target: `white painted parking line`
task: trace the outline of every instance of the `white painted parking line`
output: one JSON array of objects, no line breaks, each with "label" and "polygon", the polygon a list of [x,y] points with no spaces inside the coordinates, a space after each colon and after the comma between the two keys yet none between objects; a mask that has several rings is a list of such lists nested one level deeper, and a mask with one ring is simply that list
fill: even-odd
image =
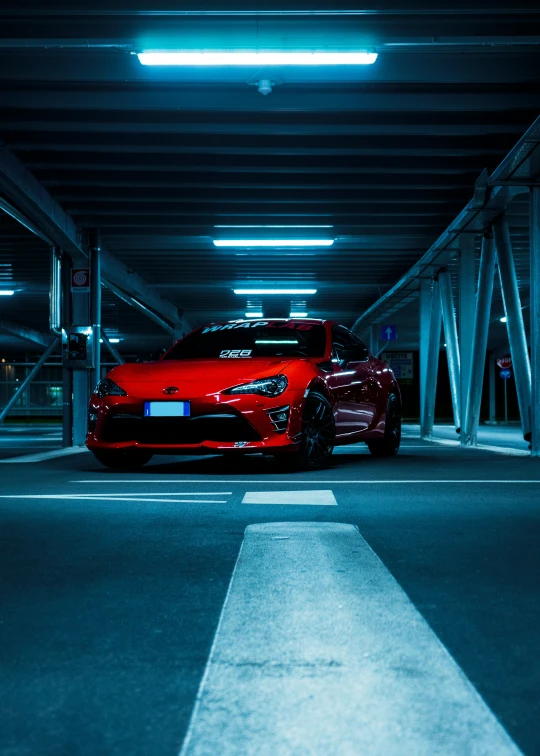
[{"label": "white painted parking line", "polygon": [[71,447],[63,448],[52,451],[36,454],[31,454],[18,457],[0,460],[0,464],[13,463],[32,463],[44,461],[56,458],[90,451],[85,447],[76,447]]},{"label": "white painted parking line", "polygon": [[[225,492],[221,491],[217,492],[193,492],[189,491],[185,492],[179,491],[167,492],[152,493],[151,496],[196,496],[200,497],[215,496],[228,496],[232,495],[232,492]],[[105,493],[101,492],[100,497],[121,496],[128,496],[132,497],[149,495],[149,492],[144,492],[140,493],[134,492],[123,492]],[[96,494],[81,493],[76,495],[83,498],[86,497],[95,498]]]},{"label": "white painted parking line", "polygon": [[[227,479],[226,484],[251,484],[282,485],[307,484],[314,485],[327,484],[338,485],[342,484],[347,485],[355,484],[370,485],[459,484],[540,484],[540,479],[433,479],[370,479],[302,479],[279,480],[271,478],[259,478],[252,477],[244,479]],[[90,479],[69,481],[73,483],[96,484],[111,484],[115,483],[128,484],[171,484],[177,482],[183,485],[192,484],[223,485],[223,480],[193,479],[176,479],[172,477],[165,479],[151,479],[147,477],[140,477],[136,479],[115,479],[111,477],[106,479]]]},{"label": "white painted parking line", "polygon": [[337,506],[337,502],[333,493],[331,490],[307,490],[305,491],[281,491],[247,492],[244,497],[242,503],[247,504],[282,505],[298,505],[321,506]]},{"label": "white painted parking line", "polygon": [[41,495],[0,495],[0,499],[42,499],[73,500],[82,501],[86,500],[113,501],[149,502],[160,503],[227,503],[227,500],[205,499],[173,498],[175,499],[162,498],[165,496],[178,496],[175,494],[147,494],[148,498],[143,498],[143,494],[113,495],[85,495],[77,494],[69,495],[43,494]]},{"label": "white painted parking line", "polygon": [[453,756],[467,754],[478,756],[515,756],[521,753],[385,566],[352,525],[307,522],[258,524],[247,528],[180,756],[321,754],[385,756]]}]

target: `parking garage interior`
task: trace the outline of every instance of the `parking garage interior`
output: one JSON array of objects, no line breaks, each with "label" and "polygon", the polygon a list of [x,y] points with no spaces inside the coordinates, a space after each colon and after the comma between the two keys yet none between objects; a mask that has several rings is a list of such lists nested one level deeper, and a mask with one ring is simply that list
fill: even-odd
[{"label": "parking garage interior", "polygon": [[[375,1],[366,7],[350,2],[222,0],[151,4],[142,0],[20,2],[0,6],[0,756],[144,756],[343,755],[396,756],[540,754],[540,550],[540,10],[536,2]],[[402,432],[398,456],[376,456],[362,439],[335,447],[329,462],[317,469],[297,469],[240,447],[230,454],[159,454],[139,469],[106,469],[87,447],[90,397],[112,369],[125,365],[144,370],[196,328],[280,321],[340,323],[392,370],[399,388]]]}]

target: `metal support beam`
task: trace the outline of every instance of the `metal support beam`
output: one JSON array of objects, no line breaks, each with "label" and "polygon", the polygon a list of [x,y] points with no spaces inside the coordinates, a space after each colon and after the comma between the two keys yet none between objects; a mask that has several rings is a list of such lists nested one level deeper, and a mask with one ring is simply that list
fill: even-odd
[{"label": "metal support beam", "polygon": [[10,334],[11,335],[44,347],[48,347],[51,342],[51,336],[48,334],[44,334],[35,330],[7,320],[0,320],[0,330]]},{"label": "metal support beam", "polygon": [[90,380],[90,386],[94,387],[99,383],[101,376],[101,345],[100,341],[101,335],[101,259],[100,237],[96,229],[92,229],[90,233],[89,243],[90,249],[90,321],[93,329],[94,347],[94,367],[91,371]]},{"label": "metal support beam", "polygon": [[61,306],[62,284],[62,253],[57,245],[51,246],[51,269],[49,299],[49,321],[50,329],[54,334],[59,334],[61,330]]},{"label": "metal support beam", "polygon": [[489,388],[489,420],[492,424],[496,422],[496,381],[495,358],[494,353],[490,351],[487,356],[488,362]]},{"label": "metal support beam", "polygon": [[420,281],[419,298],[419,353],[420,375],[420,427],[422,428],[424,424],[425,393],[428,359],[429,336],[432,290],[432,279],[423,279]]},{"label": "metal support beam", "polygon": [[432,436],[434,421],[440,345],[441,323],[442,318],[440,297],[439,282],[434,280],[432,289],[428,352],[427,355],[427,364],[423,421],[421,427],[421,437],[428,438]]},{"label": "metal support beam", "polygon": [[[399,281],[363,313],[356,321],[352,328],[353,332],[360,332],[365,324],[376,320],[381,321],[397,302],[404,299],[411,290],[416,290],[419,278],[444,265],[456,254],[456,239],[466,234],[483,233],[497,216],[504,212],[509,202],[520,194],[528,193],[528,186],[535,182],[535,176],[524,176],[523,166],[536,164],[528,159],[540,144],[540,116],[532,125],[490,176],[485,197],[480,203],[475,196],[422,257]],[[515,176],[519,169],[521,175]]]},{"label": "metal support beam", "polygon": [[[57,245],[71,256],[78,264],[88,257],[87,251],[81,243],[79,232],[74,221],[51,196],[49,193],[6,146],[0,144],[0,193],[6,198],[0,200],[0,207],[30,230],[48,243]],[[105,284],[123,292],[125,301],[131,304],[136,299],[145,315],[155,315],[154,320],[160,324],[167,323],[167,330],[176,329],[186,333],[191,329],[188,322],[180,316],[176,306],[153,291],[143,279],[132,271],[105,249],[101,247],[101,268],[102,280]]]},{"label": "metal support beam", "polygon": [[509,340],[524,438],[530,441],[531,427],[530,417],[531,407],[532,377],[525,329],[508,224],[503,215],[493,224],[493,230],[497,253],[499,272]]},{"label": "metal support beam", "polygon": [[2,424],[6,417],[21,395],[34,379],[36,375],[55,349],[60,346],[60,340],[57,336],[48,347],[18,388],[17,392],[14,394],[5,406],[0,413],[0,424]]},{"label": "metal support beam", "polygon": [[453,297],[451,276],[448,271],[442,271],[438,277],[441,301],[441,306],[446,348],[455,427],[457,433],[460,433],[461,425],[460,365],[459,345]]},{"label": "metal support beam", "polygon": [[107,347],[109,351],[118,364],[124,364],[125,360],[122,357],[119,352],[116,348],[110,341],[108,337],[102,329],[101,336],[103,342]]},{"label": "metal support beam", "polygon": [[495,268],[495,250],[492,237],[483,237],[477,293],[472,348],[472,356],[468,382],[469,390],[465,412],[465,419],[463,428],[464,444],[468,446],[476,446],[478,429],[485,363]]},{"label": "metal support beam", "polygon": [[[475,249],[475,235],[465,234],[460,237],[459,270],[459,330],[461,419],[463,426],[467,398],[469,390],[468,383],[470,376],[470,367],[472,356],[472,346],[474,326],[476,288],[475,265],[476,254]],[[465,446],[465,436],[462,432],[460,436],[461,444]]]},{"label": "metal support beam", "polygon": [[536,187],[531,191],[530,206],[530,332],[532,378],[531,427],[531,455],[540,458],[540,187]]},{"label": "metal support beam", "polygon": [[[88,403],[91,392],[96,385],[90,383],[92,372],[85,368],[70,369],[72,377],[72,444],[76,446],[81,445],[85,442],[87,427]],[[85,292],[71,292],[67,293],[71,300],[71,323],[65,324],[90,325],[90,295]]]},{"label": "metal support beam", "polygon": [[143,305],[140,301],[127,294],[109,281],[106,283],[107,287],[123,301],[142,312],[161,327],[164,330],[170,334],[177,339],[178,329],[176,328]]},{"label": "metal support beam", "polygon": [[[62,364],[62,446],[69,447],[73,445],[73,371]],[[61,314],[61,320],[62,326],[71,324],[72,320],[71,268],[68,264],[62,265],[61,276],[61,301],[62,305]]]}]

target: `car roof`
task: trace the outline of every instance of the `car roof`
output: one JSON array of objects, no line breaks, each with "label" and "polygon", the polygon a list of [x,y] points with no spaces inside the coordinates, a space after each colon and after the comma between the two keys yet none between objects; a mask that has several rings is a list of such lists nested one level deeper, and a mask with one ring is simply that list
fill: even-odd
[{"label": "car roof", "polygon": [[[240,319],[225,321],[228,323],[238,323],[251,322],[255,323],[264,322],[280,322],[284,323],[291,322],[302,322],[314,324],[319,324],[323,325],[331,321],[325,319],[309,318],[284,318],[264,317],[259,318]],[[215,322],[207,325],[214,325],[223,324]]]}]

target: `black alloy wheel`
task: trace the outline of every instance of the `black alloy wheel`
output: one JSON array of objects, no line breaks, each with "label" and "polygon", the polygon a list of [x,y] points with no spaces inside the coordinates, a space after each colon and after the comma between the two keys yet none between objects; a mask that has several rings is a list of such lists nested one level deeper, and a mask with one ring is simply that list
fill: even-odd
[{"label": "black alloy wheel", "polygon": [[312,391],[306,397],[302,419],[302,424],[299,444],[296,451],[283,456],[283,460],[289,463],[297,469],[312,470],[317,469],[328,463],[332,454],[335,442],[335,426],[332,408],[328,400],[320,392]]},{"label": "black alloy wheel", "polygon": [[401,407],[399,399],[396,394],[391,393],[388,398],[386,410],[384,438],[379,440],[367,441],[368,448],[373,456],[386,457],[395,456],[399,450],[401,438]]},{"label": "black alloy wheel", "polygon": [[146,464],[153,456],[151,452],[137,449],[113,450],[104,450],[96,449],[92,451],[96,459],[103,465],[112,469],[123,470],[134,470],[139,468]]}]

